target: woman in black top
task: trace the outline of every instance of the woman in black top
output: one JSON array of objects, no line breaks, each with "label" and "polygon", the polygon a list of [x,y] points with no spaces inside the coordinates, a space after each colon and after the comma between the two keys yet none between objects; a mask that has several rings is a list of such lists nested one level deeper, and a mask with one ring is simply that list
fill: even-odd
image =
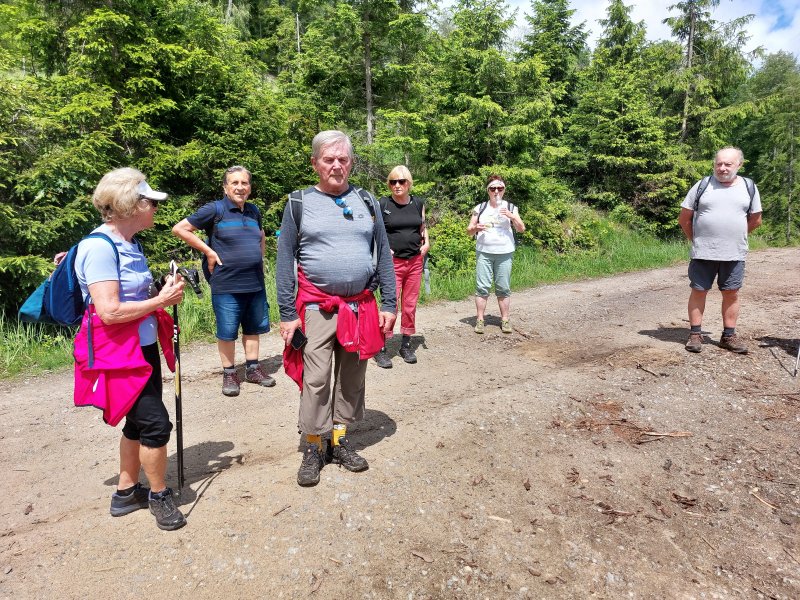
[{"label": "woman in black top", "polygon": [[[415,314],[422,275],[424,258],[430,247],[428,234],[425,224],[424,199],[408,194],[413,182],[411,174],[405,166],[401,165],[394,168],[386,179],[392,195],[380,198],[379,202],[393,257],[396,278],[398,306],[401,310],[401,325],[402,341],[399,353],[405,362],[412,364],[418,362],[415,353],[411,346],[411,337],[415,332]],[[376,363],[383,368],[392,368],[392,362],[384,347],[375,357]]]}]

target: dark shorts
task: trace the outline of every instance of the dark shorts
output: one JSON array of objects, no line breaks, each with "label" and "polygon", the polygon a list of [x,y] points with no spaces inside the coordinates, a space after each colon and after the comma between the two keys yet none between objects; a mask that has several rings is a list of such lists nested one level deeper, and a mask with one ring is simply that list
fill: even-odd
[{"label": "dark shorts", "polygon": [[217,324],[216,337],[223,341],[235,341],[238,336],[239,325],[241,325],[243,335],[257,335],[266,333],[270,330],[269,313],[265,290],[255,292],[228,294],[212,294],[212,304]]},{"label": "dark shorts", "polygon": [[710,290],[716,276],[718,288],[723,291],[736,290],[742,288],[745,271],[745,261],[720,261],[697,259],[691,259],[688,271],[691,289],[706,291]]},{"label": "dark shorts", "polygon": [[151,375],[139,397],[126,415],[126,421],[122,431],[123,435],[128,439],[138,441],[144,446],[158,448],[166,445],[169,441],[172,428],[168,412],[163,402],[160,354],[157,343],[141,347],[145,359],[153,368]]}]

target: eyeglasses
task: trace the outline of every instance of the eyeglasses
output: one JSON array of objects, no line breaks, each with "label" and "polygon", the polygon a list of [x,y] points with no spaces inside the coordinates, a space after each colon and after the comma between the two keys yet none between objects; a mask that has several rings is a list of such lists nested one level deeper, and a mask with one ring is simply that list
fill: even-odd
[{"label": "eyeglasses", "polygon": [[147,198],[143,196],[140,196],[140,200],[144,200],[148,202],[153,209],[159,208],[158,207],[158,201]]},{"label": "eyeglasses", "polygon": [[345,200],[340,197],[334,199],[335,204],[343,210],[343,214],[345,217],[349,217],[353,215],[353,211],[351,207],[348,206]]},{"label": "eyeglasses", "polygon": [[388,181],[391,186],[393,186],[397,184],[404,185],[406,184],[408,180],[406,179],[389,179]]},{"label": "eyeglasses", "polygon": [[504,191],[505,187],[503,186],[492,186],[494,187],[489,187],[488,190],[492,192],[500,192]]}]

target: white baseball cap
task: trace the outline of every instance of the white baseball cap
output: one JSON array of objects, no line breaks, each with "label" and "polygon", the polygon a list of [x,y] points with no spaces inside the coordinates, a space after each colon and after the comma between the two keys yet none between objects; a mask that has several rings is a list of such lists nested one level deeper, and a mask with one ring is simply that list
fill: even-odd
[{"label": "white baseball cap", "polygon": [[143,181],[138,185],[137,190],[140,196],[144,198],[149,200],[160,201],[164,201],[168,197],[168,193],[153,190],[146,181]]}]

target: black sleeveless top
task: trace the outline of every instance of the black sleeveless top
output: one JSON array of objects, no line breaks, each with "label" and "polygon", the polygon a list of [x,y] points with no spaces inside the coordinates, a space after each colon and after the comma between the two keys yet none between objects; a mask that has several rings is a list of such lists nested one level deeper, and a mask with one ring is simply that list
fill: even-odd
[{"label": "black sleeveless top", "polygon": [[425,199],[411,195],[408,204],[403,205],[397,204],[392,197],[385,196],[379,199],[379,203],[388,237],[390,247],[393,252],[395,258],[409,259],[419,255],[423,239],[419,229],[423,222],[422,213]]}]

